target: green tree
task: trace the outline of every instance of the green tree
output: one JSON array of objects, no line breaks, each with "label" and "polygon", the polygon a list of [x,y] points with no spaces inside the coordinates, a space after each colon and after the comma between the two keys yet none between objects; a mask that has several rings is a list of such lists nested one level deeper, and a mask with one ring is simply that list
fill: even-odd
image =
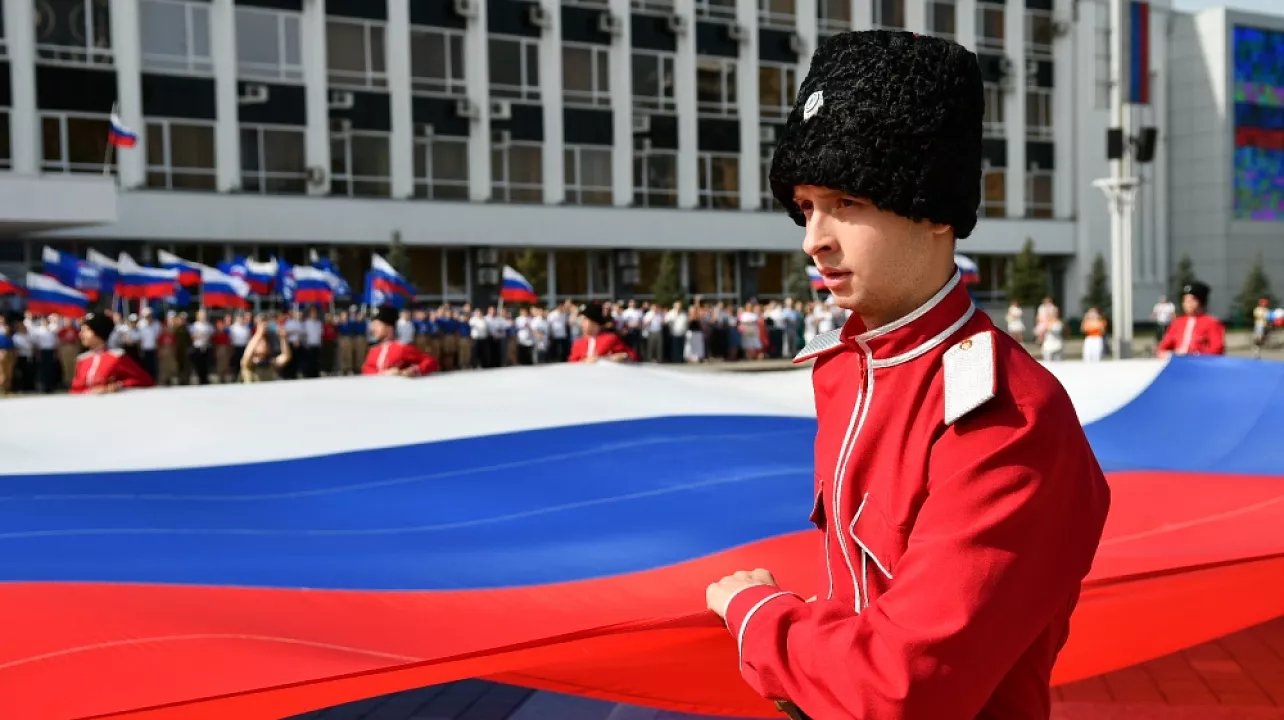
[{"label": "green tree", "polygon": [[657,274],[651,288],[654,303],[661,307],[670,307],[674,303],[683,300],[683,293],[681,288],[676,257],[672,251],[664,251],[661,256],[660,262]]},{"label": "green tree", "polygon": [[534,289],[537,296],[543,297],[546,293],[546,273],[547,263],[546,256],[532,249],[528,248],[515,258],[512,266],[529,281]]},{"label": "green tree", "polygon": [[1047,273],[1042,260],[1035,252],[1033,240],[1028,237],[1022,249],[1012,260],[1005,289],[1009,301],[1015,301],[1023,307],[1037,306],[1048,293]]},{"label": "green tree", "polygon": [[406,247],[402,241],[400,231],[397,230],[392,233],[386,257],[387,262],[399,273],[406,278],[410,277],[411,264],[408,252]]},{"label": "green tree", "polygon": [[813,298],[813,292],[808,274],[806,269],[813,264],[809,256],[803,253],[798,253],[790,256],[786,291],[789,298],[804,302]]},{"label": "green tree", "polygon": [[1197,280],[1194,269],[1194,265],[1189,255],[1183,254],[1179,261],[1171,280],[1172,284],[1172,291],[1168,298],[1175,303],[1180,303],[1184,288]]},{"label": "green tree", "polygon": [[1086,282],[1086,291],[1081,301],[1084,313],[1090,308],[1096,307],[1105,318],[1110,318],[1112,301],[1110,290],[1109,277],[1104,258],[1099,252],[1095,257]]},{"label": "green tree", "polygon": [[1253,312],[1262,298],[1267,298],[1272,308],[1276,306],[1276,299],[1272,292],[1269,278],[1265,272],[1260,252],[1255,258],[1246,277],[1239,293],[1234,299],[1233,311],[1237,322],[1249,322],[1253,316]]}]

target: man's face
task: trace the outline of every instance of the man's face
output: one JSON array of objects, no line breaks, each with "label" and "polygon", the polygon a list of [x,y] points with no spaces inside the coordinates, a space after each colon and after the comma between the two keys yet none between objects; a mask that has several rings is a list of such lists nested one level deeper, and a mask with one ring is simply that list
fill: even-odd
[{"label": "man's face", "polygon": [[913,221],[879,209],[869,202],[834,190],[812,186],[801,186],[795,189],[795,198],[806,219],[806,233],[802,249],[812,258],[824,277],[825,285],[839,306],[864,316],[889,321],[895,317],[882,317],[884,313],[898,309],[932,276],[939,262],[951,262],[953,247],[951,231],[948,227]]},{"label": "man's face", "polygon": [[379,320],[373,320],[371,323],[371,328],[376,338],[380,341],[386,340],[392,336],[393,328],[389,325]]},{"label": "man's face", "polygon": [[100,346],[102,342],[87,325],[82,325],[79,331],[79,338],[82,345],[89,349],[95,349]]},{"label": "man's face", "polygon": [[1198,299],[1194,296],[1190,294],[1185,294],[1182,299],[1182,308],[1184,313],[1190,315],[1198,313],[1201,309],[1201,305]]}]

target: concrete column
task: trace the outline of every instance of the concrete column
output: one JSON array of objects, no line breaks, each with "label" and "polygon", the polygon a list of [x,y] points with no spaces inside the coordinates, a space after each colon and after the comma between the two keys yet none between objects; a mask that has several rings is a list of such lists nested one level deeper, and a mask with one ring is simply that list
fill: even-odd
[{"label": "concrete column", "polygon": [[976,7],[975,0],[956,0],[956,41],[975,53],[977,40],[976,25]]},{"label": "concrete column", "polygon": [[678,128],[677,184],[678,206],[682,208],[694,208],[699,206],[698,147],[698,121],[696,75],[696,22],[694,3],[678,3],[676,13],[684,18],[686,31],[678,36],[674,71],[675,99]]},{"label": "concrete column", "polygon": [[1011,62],[1010,86],[1005,97],[1005,128],[1007,144],[1006,206],[1008,217],[1020,218],[1025,216],[1026,161],[1026,124],[1025,107],[1027,76],[1025,42],[1025,12],[1024,3],[1009,3],[1004,11],[1005,31],[1005,53]]},{"label": "concrete column", "polygon": [[610,76],[609,83],[613,116],[612,181],[613,205],[618,206],[630,206],[633,201],[633,139],[632,122],[634,110],[632,100],[630,0],[610,0],[610,12],[621,24],[620,35],[614,40],[610,50]]},{"label": "concrete column", "polygon": [[562,79],[562,48],[559,0],[540,0],[550,25],[543,30],[538,51],[539,61],[539,80],[543,114],[542,173],[544,204],[559,205],[565,201],[565,175]]},{"label": "concrete column", "polygon": [[797,74],[797,81],[801,84],[806,77],[810,67],[811,58],[818,46],[817,5],[817,0],[796,0],[796,21],[795,32],[801,39],[802,48],[798,55]]},{"label": "concrete column", "polygon": [[404,199],[414,197],[414,126],[411,87],[410,0],[387,0],[388,20],[385,31],[385,43],[391,117],[390,161],[392,198]]},{"label": "concrete column", "polygon": [[327,65],[326,0],[304,0],[301,22],[301,49],[304,72],[307,125],[305,137],[306,164],[324,169],[324,182],[310,185],[308,189],[309,195],[328,195],[331,187],[330,173],[331,167]]},{"label": "concrete column", "polygon": [[237,66],[237,45],[235,27],[235,8],[233,0],[213,0],[210,9],[211,52],[214,65],[216,108],[215,144],[216,150],[216,184],[219,192],[231,192],[241,189],[241,162]]},{"label": "concrete column", "polygon": [[873,25],[873,0],[851,0],[851,8],[852,30],[865,30],[872,29]]},{"label": "concrete column", "polygon": [[920,33],[926,33],[928,29],[927,24],[926,0],[904,0],[905,20],[905,29],[911,32]]},{"label": "concrete column", "polygon": [[760,191],[760,160],[761,156],[758,57],[759,37],[757,15],[757,0],[737,0],[736,21],[747,34],[747,39],[740,45],[736,77],[737,111],[740,120],[739,205],[742,210],[756,210],[761,206]]},{"label": "concrete column", "polygon": [[116,0],[110,5],[111,37],[117,80],[117,112],[122,122],[139,135],[136,148],[119,151],[115,153],[121,188],[128,189],[142,187],[146,180],[147,137],[143,113],[141,91],[141,44],[138,0]]},{"label": "concrete column", "polygon": [[476,12],[474,17],[469,18],[464,40],[464,50],[466,97],[472,102],[477,116],[472,120],[468,146],[469,166],[469,196],[471,201],[488,201],[491,197],[491,131],[489,107],[489,72],[487,26],[487,0],[475,0]]},{"label": "concrete column", "polygon": [[[1055,173],[1054,178],[1054,213],[1057,218],[1068,218],[1075,215],[1074,163],[1074,131],[1078,116],[1082,114],[1074,101],[1074,67],[1075,61],[1074,32],[1055,38],[1053,52],[1054,77],[1053,82],[1053,124]],[[1054,4],[1054,19],[1073,28],[1074,0],[1057,0]],[[1095,64],[1087,64],[1082,72],[1095,73]],[[1085,102],[1093,102],[1090,96]]]},{"label": "concrete column", "polygon": [[24,175],[34,175],[40,172],[39,160],[41,151],[36,89],[35,58],[34,6],[32,2],[11,0],[3,3],[4,21],[11,76],[10,141],[12,172]]}]

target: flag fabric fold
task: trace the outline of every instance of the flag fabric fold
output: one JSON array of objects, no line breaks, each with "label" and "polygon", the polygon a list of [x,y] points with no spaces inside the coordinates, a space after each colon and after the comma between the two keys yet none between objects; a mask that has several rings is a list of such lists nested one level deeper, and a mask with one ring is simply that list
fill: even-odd
[{"label": "flag fabric fold", "polygon": [[178,271],[178,284],[184,287],[193,287],[201,284],[203,270],[207,267],[199,263],[184,260],[174,254],[164,250],[157,250],[157,259],[163,269]]},{"label": "flag fabric fold", "polygon": [[962,282],[966,284],[974,284],[980,282],[979,268],[976,262],[969,257],[959,254],[955,254],[955,264],[961,275]]},{"label": "flag fabric fold", "polygon": [[128,299],[161,299],[173,297],[178,286],[179,271],[175,270],[140,266],[126,253],[121,253],[118,263],[119,276],[116,287],[116,295]]},{"label": "flag fabric fold", "polygon": [[88,297],[79,291],[64,285],[54,278],[30,271],[27,276],[27,309],[34,314],[41,315],[57,314],[64,317],[75,318],[85,317],[88,305]]},{"label": "flag fabric fold", "polygon": [[116,112],[111,112],[108,136],[108,140],[110,144],[118,148],[132,148],[137,145],[138,137],[137,133],[126,126]]},{"label": "flag fabric fold", "polygon": [[502,269],[502,278],[500,292],[500,298],[505,302],[534,304],[538,302],[538,297],[534,290],[533,285],[520,273],[512,267],[505,265]]},{"label": "flag fabric fold", "polygon": [[819,269],[814,266],[807,266],[806,271],[810,285],[813,290],[821,290],[825,289],[824,281]]},{"label": "flag fabric fold", "polygon": [[103,270],[87,261],[81,260],[71,253],[63,252],[45,245],[42,251],[42,266],[45,274],[55,278],[62,284],[82,292],[92,301],[97,299],[103,287]]},{"label": "flag fabric fold", "polygon": [[217,308],[249,309],[249,304],[247,300],[250,290],[248,283],[241,279],[223,272],[215,268],[203,267],[201,274],[201,304],[206,307]]}]

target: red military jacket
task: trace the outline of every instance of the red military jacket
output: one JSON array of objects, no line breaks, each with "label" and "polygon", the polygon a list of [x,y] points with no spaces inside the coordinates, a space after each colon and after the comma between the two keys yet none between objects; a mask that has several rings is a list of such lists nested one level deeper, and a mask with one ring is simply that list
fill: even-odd
[{"label": "red military jacket", "polygon": [[393,341],[386,341],[370,348],[362,368],[362,375],[376,375],[393,368],[402,370],[412,367],[417,368],[419,375],[428,375],[439,370],[438,361],[412,345]]},{"label": "red military jacket", "polygon": [[69,394],[85,394],[94,389],[114,383],[118,383],[124,387],[151,387],[155,384],[153,378],[129,356],[119,349],[101,349],[83,353],[77,357],[74,379]]},{"label": "red military jacket", "polygon": [[1194,315],[1187,315],[1176,318],[1167,330],[1159,346],[1159,351],[1173,352],[1180,355],[1223,355],[1225,351],[1225,328],[1216,318],[1206,314]]},{"label": "red military jacket", "polygon": [[637,357],[632,348],[613,332],[604,331],[595,336],[582,336],[574,341],[567,362],[582,362],[592,357],[602,358],[619,353],[626,353],[631,361],[636,361]]},{"label": "red military jacket", "polygon": [[732,596],[726,611],[728,629],[737,640],[743,677],[765,698],[792,701],[815,720],[1046,718],[1050,712],[1050,673],[1102,534],[1110,492],[1069,398],[1057,380],[973,304],[957,276],[928,303],[901,320],[868,332],[856,314],[841,329],[817,337],[798,358],[815,358],[813,381],[819,427],[815,443],[815,523],[823,534],[817,600],[770,586],[749,587]]}]

